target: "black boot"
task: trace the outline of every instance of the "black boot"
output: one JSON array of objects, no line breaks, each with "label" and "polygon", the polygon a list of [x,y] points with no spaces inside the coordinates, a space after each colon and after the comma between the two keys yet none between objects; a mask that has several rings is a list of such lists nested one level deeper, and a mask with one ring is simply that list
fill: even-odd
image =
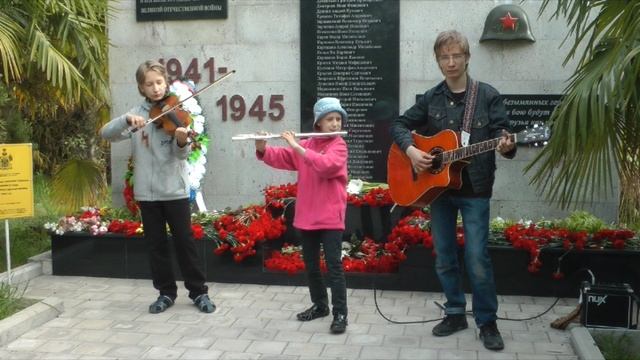
[{"label": "black boot", "polygon": [[455,315],[446,315],[442,322],[435,326],[432,330],[433,335],[438,336],[447,336],[452,334],[458,331],[468,328],[468,325],[465,314],[457,314]]},{"label": "black boot", "polygon": [[504,343],[495,321],[481,326],[479,336],[482,341],[485,348],[491,350],[500,350],[504,349]]},{"label": "black boot", "polygon": [[348,323],[346,315],[342,314],[336,314],[330,326],[330,331],[335,334],[340,334],[345,332],[347,327]]}]

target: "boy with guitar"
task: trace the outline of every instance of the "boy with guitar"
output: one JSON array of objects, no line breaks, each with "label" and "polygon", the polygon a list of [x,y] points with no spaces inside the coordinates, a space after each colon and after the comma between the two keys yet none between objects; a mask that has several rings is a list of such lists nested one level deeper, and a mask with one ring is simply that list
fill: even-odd
[{"label": "boy with guitar", "polygon": [[[498,305],[492,266],[487,247],[490,216],[490,201],[496,166],[494,151],[483,151],[466,159],[468,164],[450,159],[450,151],[431,151],[435,149],[447,149],[446,145],[432,149],[421,147],[420,136],[412,134],[412,130],[421,129],[424,135],[437,138],[439,134],[453,134],[454,147],[465,147],[484,142],[493,149],[509,159],[515,156],[516,148],[509,131],[509,123],[503,103],[498,91],[489,85],[472,80],[467,73],[470,56],[468,40],[457,31],[446,31],[439,34],[434,45],[434,51],[438,65],[445,78],[442,82],[430,89],[409,109],[393,123],[390,130],[397,150],[402,152],[411,171],[400,174],[394,172],[391,153],[389,163],[389,185],[394,175],[412,179],[415,184],[428,186],[431,177],[446,176],[450,182],[444,187],[421,191],[422,196],[409,205],[424,206],[430,203],[431,227],[436,255],[436,271],[446,296],[445,319],[431,330],[434,336],[447,336],[467,328],[465,295],[462,289],[462,277],[458,260],[458,246],[456,240],[456,231],[458,212],[462,215],[464,231],[464,259],[473,294],[472,309],[476,324],[480,330],[480,338],[488,350],[503,350],[504,344],[496,323]],[[467,156],[454,154],[454,160],[461,160]]]}]

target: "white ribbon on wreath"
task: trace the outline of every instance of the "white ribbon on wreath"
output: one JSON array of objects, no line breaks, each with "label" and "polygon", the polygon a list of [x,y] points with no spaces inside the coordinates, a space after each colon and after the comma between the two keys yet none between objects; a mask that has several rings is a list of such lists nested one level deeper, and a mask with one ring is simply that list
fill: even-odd
[{"label": "white ribbon on wreath", "polygon": [[[195,200],[199,210],[203,212],[207,210],[200,188],[200,184],[206,171],[205,165],[206,163],[207,145],[205,141],[200,150],[200,156],[194,159],[190,157],[187,166],[191,192],[190,200]],[[195,96],[182,103],[182,108],[190,113],[192,121],[191,125],[191,129],[197,133],[206,136],[205,122],[205,118],[202,114],[202,109]],[[195,85],[191,80],[185,81],[175,80],[170,86],[169,90],[177,95],[180,100],[184,99],[190,96],[194,93]]]}]

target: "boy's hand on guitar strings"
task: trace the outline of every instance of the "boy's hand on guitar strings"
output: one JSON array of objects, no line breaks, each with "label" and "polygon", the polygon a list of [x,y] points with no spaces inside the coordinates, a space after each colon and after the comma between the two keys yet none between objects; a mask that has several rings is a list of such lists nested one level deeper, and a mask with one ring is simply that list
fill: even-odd
[{"label": "boy's hand on guitar strings", "polygon": [[515,147],[515,143],[513,142],[511,138],[510,133],[503,129],[502,132],[502,137],[499,142],[496,148],[497,151],[501,154],[505,154],[509,152]]},{"label": "boy's hand on guitar strings", "polygon": [[412,166],[415,172],[419,173],[428,169],[432,166],[432,161],[434,157],[430,154],[426,153],[412,145],[407,148],[406,153],[410,160],[411,160]]}]

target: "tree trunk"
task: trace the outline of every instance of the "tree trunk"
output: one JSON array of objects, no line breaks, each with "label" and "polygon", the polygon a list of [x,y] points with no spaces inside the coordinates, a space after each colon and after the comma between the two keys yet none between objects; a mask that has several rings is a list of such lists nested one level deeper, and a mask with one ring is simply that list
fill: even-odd
[{"label": "tree trunk", "polygon": [[636,158],[635,165],[635,169],[630,168],[620,173],[620,191],[619,214],[619,222],[637,231],[640,231],[640,166]]},{"label": "tree trunk", "polygon": [[640,231],[640,121],[635,106],[629,105],[626,110],[626,114],[624,117],[624,132],[622,135],[622,147],[620,155],[620,191],[619,214],[619,222],[637,231]]}]

